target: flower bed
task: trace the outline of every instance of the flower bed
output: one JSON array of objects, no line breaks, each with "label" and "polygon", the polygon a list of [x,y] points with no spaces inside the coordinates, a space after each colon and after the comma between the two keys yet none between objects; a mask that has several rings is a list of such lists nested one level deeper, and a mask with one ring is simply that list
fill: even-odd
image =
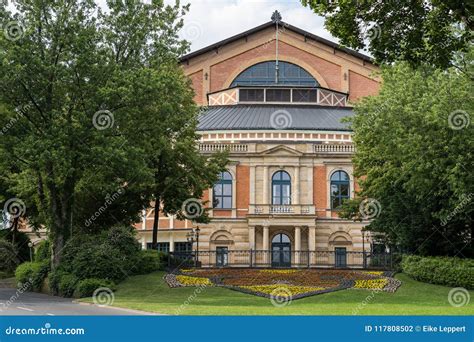
[{"label": "flower bed", "polygon": [[271,293],[279,289],[285,289],[284,293],[289,293],[292,299],[302,298],[307,296],[351,288],[386,291],[393,292],[401,285],[400,281],[388,276],[387,272],[377,271],[347,270],[329,269],[325,270],[319,269],[239,269],[235,268],[203,269],[183,269],[175,271],[175,274],[168,274],[165,278],[170,287],[197,286],[219,286],[246,293],[269,298],[276,295]]}]

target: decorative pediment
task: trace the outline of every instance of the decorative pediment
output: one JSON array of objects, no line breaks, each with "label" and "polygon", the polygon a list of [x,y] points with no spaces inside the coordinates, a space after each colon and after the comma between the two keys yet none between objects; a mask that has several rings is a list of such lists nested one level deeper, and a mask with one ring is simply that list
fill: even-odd
[{"label": "decorative pediment", "polygon": [[285,145],[279,145],[263,151],[258,154],[262,155],[266,155],[285,156],[301,156],[304,154],[301,152],[296,150]]}]

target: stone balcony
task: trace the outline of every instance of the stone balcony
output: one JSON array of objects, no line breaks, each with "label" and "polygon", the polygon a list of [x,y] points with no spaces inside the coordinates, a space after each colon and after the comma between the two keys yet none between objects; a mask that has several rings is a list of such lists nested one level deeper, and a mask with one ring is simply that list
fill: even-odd
[{"label": "stone balcony", "polygon": [[277,205],[269,204],[271,205],[258,204],[250,205],[249,212],[252,215],[315,215],[315,209],[314,205]]}]

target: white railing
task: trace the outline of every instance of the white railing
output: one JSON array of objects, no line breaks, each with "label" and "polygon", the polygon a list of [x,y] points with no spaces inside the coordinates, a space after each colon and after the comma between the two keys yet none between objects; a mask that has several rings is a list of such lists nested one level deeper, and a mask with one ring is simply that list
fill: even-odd
[{"label": "white railing", "polygon": [[351,154],[355,152],[355,146],[351,144],[315,144],[314,147],[314,152],[317,153],[340,153]]},{"label": "white railing", "polygon": [[215,152],[228,150],[230,152],[247,152],[248,150],[248,145],[246,144],[199,144],[199,151],[205,153]]},{"label": "white railing", "polygon": [[312,205],[250,205],[250,213],[258,215],[270,215],[287,214],[291,214],[300,215],[298,214],[315,215],[315,207]]}]

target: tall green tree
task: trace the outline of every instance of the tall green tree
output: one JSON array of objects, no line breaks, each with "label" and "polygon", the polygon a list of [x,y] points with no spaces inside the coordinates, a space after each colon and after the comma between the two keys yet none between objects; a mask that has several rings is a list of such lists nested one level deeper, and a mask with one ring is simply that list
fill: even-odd
[{"label": "tall green tree", "polygon": [[413,69],[405,63],[390,67],[384,67],[382,72],[383,82],[379,96],[367,97],[355,106],[356,116],[351,120],[357,151],[354,158],[356,176],[362,177],[360,199],[345,204],[343,217],[359,220],[365,217],[364,206],[357,205],[364,197],[379,202],[380,211],[368,226],[369,230],[389,244],[399,246],[403,251],[427,255],[446,255],[473,256],[472,236],[474,209],[474,128],[471,121],[474,107],[471,78],[453,68],[444,71],[427,67]]},{"label": "tall green tree", "polygon": [[325,26],[342,44],[355,49],[363,49],[367,47],[378,63],[389,63],[399,60],[407,61],[413,66],[427,63],[442,68],[446,68],[452,65],[454,54],[459,51],[465,51],[471,43],[474,24],[473,1],[451,1],[432,0],[428,1],[414,0],[391,0],[387,1],[365,0],[361,1],[351,0],[328,1],[310,0],[301,0],[304,6],[309,7],[316,13],[325,17]]},{"label": "tall green tree", "polygon": [[[141,120],[154,113],[173,113],[168,107],[181,108],[180,100],[187,96],[176,93],[175,102],[160,101],[165,95],[167,75],[172,69],[182,81],[175,58],[187,48],[187,43],[180,40],[177,34],[182,25],[182,17],[188,8],[179,5],[165,6],[162,1],[154,0],[150,3],[134,1],[108,1],[108,11],[102,11],[92,0],[70,1],[26,1],[12,1],[17,11],[13,14],[0,4],[0,18],[8,25],[0,39],[0,115],[2,123],[6,123],[1,132],[0,149],[8,170],[9,191],[27,202],[33,201],[38,214],[26,210],[30,222],[48,227],[51,241],[53,267],[60,263],[62,249],[71,234],[117,223],[137,221],[139,210],[148,205],[152,196],[150,184],[156,184],[155,172],[149,166],[148,150],[141,141],[156,133],[173,132],[177,127],[163,125],[159,131],[133,131],[131,127],[141,127]],[[156,149],[161,150],[161,135],[154,140]],[[167,91],[186,91],[183,82],[180,87]],[[153,124],[160,124],[162,117],[155,117]]]}]

